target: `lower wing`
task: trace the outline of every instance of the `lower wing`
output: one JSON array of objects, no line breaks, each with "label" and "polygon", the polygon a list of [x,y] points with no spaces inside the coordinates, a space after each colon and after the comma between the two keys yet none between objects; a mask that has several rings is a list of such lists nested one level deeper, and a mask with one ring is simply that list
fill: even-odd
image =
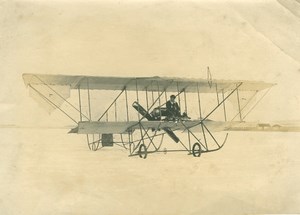
[{"label": "lower wing", "polygon": [[[176,122],[170,121],[145,121],[137,122],[139,121],[119,122],[105,122],[93,121],[91,122],[87,121],[78,123],[78,127],[72,129],[69,133],[90,134],[98,134],[109,133],[118,134],[125,133],[133,131],[137,129],[150,129],[155,130],[167,128],[174,131],[180,131],[187,132],[188,130],[194,132],[202,132],[200,120],[191,120],[189,121],[180,121]],[[251,122],[228,122],[220,121],[206,120],[202,123],[212,132],[229,131],[261,131],[284,132],[300,132],[300,122],[296,121],[290,122],[275,122],[271,123]]]}]

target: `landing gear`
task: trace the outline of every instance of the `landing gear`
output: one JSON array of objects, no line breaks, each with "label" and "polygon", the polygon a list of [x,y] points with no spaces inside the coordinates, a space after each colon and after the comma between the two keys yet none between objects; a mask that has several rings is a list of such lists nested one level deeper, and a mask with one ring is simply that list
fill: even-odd
[{"label": "landing gear", "polygon": [[201,155],[201,151],[202,153],[201,148],[201,147],[199,143],[195,143],[192,148],[192,153],[194,157],[200,157]]},{"label": "landing gear", "polygon": [[147,155],[147,149],[145,145],[143,144],[141,144],[139,148],[139,149],[138,153],[140,158],[146,159]]},{"label": "landing gear", "polygon": [[99,148],[100,143],[100,139],[95,140],[95,136],[97,135],[93,134],[90,134],[92,135],[87,134],[87,138],[88,148],[92,151],[97,151]]}]

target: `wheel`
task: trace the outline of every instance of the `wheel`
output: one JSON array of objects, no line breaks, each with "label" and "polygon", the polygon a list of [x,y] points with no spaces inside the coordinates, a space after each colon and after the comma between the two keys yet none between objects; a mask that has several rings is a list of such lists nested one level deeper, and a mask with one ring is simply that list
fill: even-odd
[{"label": "wheel", "polygon": [[192,153],[194,157],[200,157],[201,155],[201,147],[199,143],[195,143],[192,148]]},{"label": "wheel", "polygon": [[138,153],[140,158],[146,159],[147,155],[147,149],[145,145],[143,144],[142,143],[139,147],[139,149]]}]

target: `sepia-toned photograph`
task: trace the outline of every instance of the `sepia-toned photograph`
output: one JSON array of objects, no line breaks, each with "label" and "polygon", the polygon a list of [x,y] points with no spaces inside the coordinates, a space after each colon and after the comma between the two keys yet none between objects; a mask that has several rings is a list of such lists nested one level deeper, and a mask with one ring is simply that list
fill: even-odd
[{"label": "sepia-toned photograph", "polygon": [[0,214],[7,215],[27,214],[34,215],[46,214],[81,215],[89,214],[130,215],[267,214],[300,214],[300,111],[300,0],[192,0],[186,1],[164,0],[130,0],[126,1],[108,0],[53,0],[0,0],[0,67],[1,71],[0,102]]}]

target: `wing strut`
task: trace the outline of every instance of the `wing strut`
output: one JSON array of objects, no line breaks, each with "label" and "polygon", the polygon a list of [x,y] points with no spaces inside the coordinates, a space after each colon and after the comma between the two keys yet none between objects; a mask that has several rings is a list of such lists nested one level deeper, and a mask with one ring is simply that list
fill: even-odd
[{"label": "wing strut", "polygon": [[[126,88],[123,88],[123,89],[114,100],[110,105],[99,118],[97,121],[100,121],[103,117],[115,103],[121,95],[122,95]],[[127,96],[127,91],[126,93],[126,98]],[[127,102],[127,99],[126,100]]]},{"label": "wing strut", "polygon": [[[195,143],[194,145],[195,147],[195,144],[200,144],[205,150],[200,149],[202,153],[203,152],[209,152],[218,150],[221,148],[222,148],[226,141],[228,136],[228,133],[227,133],[223,142],[223,144],[219,144],[215,137],[213,135],[204,123],[206,119],[218,109],[234,92],[238,90],[238,88],[244,83],[240,82],[224,99],[224,97],[223,95],[223,99],[220,103],[219,101],[218,104],[215,108],[213,108],[211,112],[207,114],[204,118],[201,118],[200,122],[192,126],[188,127],[184,124],[182,120],[180,120],[181,124],[186,128],[184,129],[188,131],[188,138],[189,146],[191,145],[190,134],[195,138],[198,143]],[[200,125],[202,130],[203,138],[204,136],[205,146],[201,143],[200,139],[198,139],[194,133],[190,130],[191,128],[196,126],[199,125]],[[205,134],[205,130],[207,131],[217,146],[217,148],[215,149],[210,149],[208,148],[207,139]],[[200,117],[201,115],[200,96],[199,94],[198,98],[199,108],[200,113],[199,111]],[[191,147],[189,151],[191,152]]]},{"label": "wing strut", "polygon": [[239,91],[240,90],[236,89],[237,95],[238,107],[239,113],[240,121],[242,121],[242,117],[240,103]]},{"label": "wing strut", "polygon": [[269,88],[263,95],[255,104],[245,115],[243,118],[244,120],[245,118],[248,114],[252,112],[252,111],[258,104],[266,95],[270,90],[272,88]]},{"label": "wing strut", "polygon": [[244,83],[242,82],[240,82],[225,98],[209,113],[202,119],[201,120],[199,123],[199,124],[205,120],[219,108],[232,94]]},{"label": "wing strut", "polygon": [[[59,93],[55,90],[48,84],[39,77],[36,75],[33,76],[37,79],[48,88],[58,96],[62,99],[74,109],[78,112],[80,113],[80,121],[82,121],[82,117],[83,115],[86,119],[90,120],[89,119],[86,115],[83,114],[81,110],[81,105],[79,110],[71,103],[66,99]],[[31,84],[28,85],[33,89]],[[40,95],[41,95],[40,91],[39,94]],[[80,90],[80,88],[77,89]],[[37,92],[37,89],[36,90]]]},{"label": "wing strut", "polygon": [[41,96],[45,101],[49,102],[49,103],[57,108],[69,118],[77,124],[78,124],[78,122],[63,110],[53,102],[49,99],[46,97],[35,88],[30,84],[28,86]]}]

